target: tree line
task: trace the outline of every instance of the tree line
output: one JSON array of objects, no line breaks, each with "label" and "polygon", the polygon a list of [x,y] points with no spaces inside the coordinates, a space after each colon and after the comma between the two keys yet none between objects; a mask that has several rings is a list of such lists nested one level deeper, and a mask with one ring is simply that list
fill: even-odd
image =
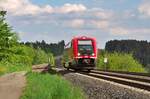
[{"label": "tree line", "polygon": [[129,40],[128,40],[113,40],[109,41],[106,43],[105,50],[109,52],[115,52],[128,53],[132,54],[134,58],[140,62],[144,66],[148,68],[150,68],[150,42],[146,41]]},{"label": "tree line", "polygon": [[24,42],[20,43],[31,47],[32,47],[36,49],[40,48],[41,49],[47,53],[53,53],[54,56],[57,56],[62,54],[64,50],[65,43],[64,40],[59,41],[61,42],[55,43],[49,43],[51,44],[46,43],[43,39],[40,43],[40,41],[32,42],[28,42],[22,43]]}]

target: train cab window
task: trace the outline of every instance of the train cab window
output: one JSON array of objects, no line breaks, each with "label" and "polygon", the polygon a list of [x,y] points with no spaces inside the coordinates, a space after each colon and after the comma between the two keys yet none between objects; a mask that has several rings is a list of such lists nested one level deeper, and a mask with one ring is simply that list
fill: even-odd
[{"label": "train cab window", "polygon": [[78,53],[80,53],[82,55],[91,55],[93,52],[93,48],[92,41],[90,40],[79,40],[78,43]]}]

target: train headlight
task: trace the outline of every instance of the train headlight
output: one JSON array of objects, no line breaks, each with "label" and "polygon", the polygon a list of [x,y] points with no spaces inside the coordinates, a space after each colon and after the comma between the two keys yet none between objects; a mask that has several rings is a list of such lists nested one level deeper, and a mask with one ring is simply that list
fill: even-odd
[{"label": "train headlight", "polygon": [[92,53],[92,57],[93,56],[96,54]]},{"label": "train headlight", "polygon": [[82,54],[78,53],[78,57],[79,56]]}]

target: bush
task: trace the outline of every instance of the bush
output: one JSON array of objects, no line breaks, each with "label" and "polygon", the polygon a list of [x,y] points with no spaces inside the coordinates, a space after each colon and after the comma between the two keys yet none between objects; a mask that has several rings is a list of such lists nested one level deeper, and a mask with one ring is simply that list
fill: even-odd
[{"label": "bush", "polygon": [[16,55],[14,54],[10,56],[8,61],[13,64],[22,64],[31,66],[32,64],[32,58],[28,56]]},{"label": "bush", "polygon": [[35,52],[35,56],[34,56],[32,64],[36,65],[34,64],[48,63],[48,62],[52,65],[54,66],[55,62],[54,64],[54,58],[52,53],[46,53],[42,50],[39,48],[40,49],[36,49]]},{"label": "bush", "polygon": [[16,46],[12,48],[11,49],[11,53],[9,54],[7,59],[4,60],[7,61],[10,63],[15,64],[19,64],[30,65],[31,67],[33,60],[34,55],[35,57],[34,49],[30,47],[24,46]]},{"label": "bush", "polygon": [[51,64],[51,66],[55,66],[55,61],[54,57],[52,53],[48,53],[48,60],[49,58],[48,62],[49,60],[49,64]]},{"label": "bush", "polygon": [[34,57],[33,64],[39,64],[48,62],[48,58],[46,53],[42,50],[41,49],[37,49],[36,51],[35,49],[35,56]]},{"label": "bush", "polygon": [[50,53],[46,54],[43,50],[39,49],[35,49],[31,47],[23,46],[25,45],[21,45],[19,46],[15,46],[11,48],[9,53],[7,53],[7,57],[5,59],[4,57],[2,61],[0,61],[0,74],[2,74],[16,71],[27,70],[31,70],[32,63],[33,64],[37,64],[48,63],[48,58],[49,60],[51,65],[54,65],[54,59],[52,54]]},{"label": "bush", "polygon": [[[114,52],[116,53],[106,53],[103,55],[98,57],[98,61],[97,66],[99,69],[105,69],[117,71],[121,71],[136,72],[146,72],[146,71],[139,62],[135,60],[132,56],[132,54],[118,53]],[[104,61],[104,57],[107,57],[108,59],[108,63],[106,64],[102,61]]]}]

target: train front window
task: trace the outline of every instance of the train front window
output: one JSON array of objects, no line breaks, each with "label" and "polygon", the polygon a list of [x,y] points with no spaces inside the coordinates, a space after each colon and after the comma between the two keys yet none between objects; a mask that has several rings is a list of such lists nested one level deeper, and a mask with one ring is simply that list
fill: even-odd
[{"label": "train front window", "polygon": [[78,43],[78,53],[81,55],[91,55],[93,53],[93,49],[92,42],[91,40],[79,40]]}]

